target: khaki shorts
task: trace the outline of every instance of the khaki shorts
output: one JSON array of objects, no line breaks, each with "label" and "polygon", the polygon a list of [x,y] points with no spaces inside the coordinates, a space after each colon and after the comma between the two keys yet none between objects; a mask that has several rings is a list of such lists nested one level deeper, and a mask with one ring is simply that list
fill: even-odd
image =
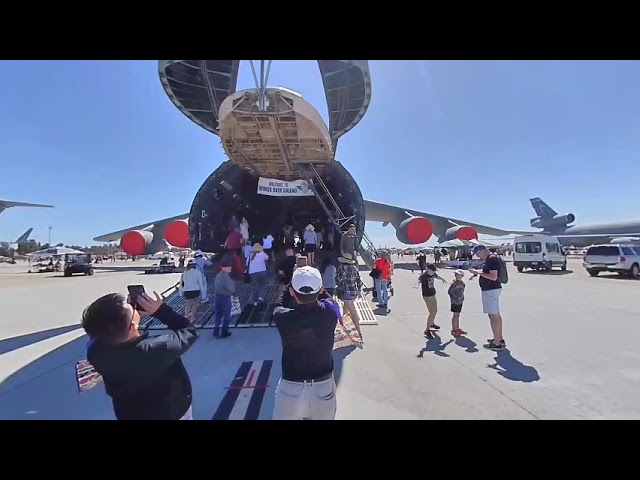
[{"label": "khaki shorts", "polygon": [[319,382],[292,382],[281,378],[276,389],[275,401],[272,420],[334,420],[337,411],[336,388],[334,376]]},{"label": "khaki shorts", "polygon": [[423,299],[427,307],[429,314],[433,314],[437,313],[437,300],[436,296],[432,296],[430,297],[423,297]]}]

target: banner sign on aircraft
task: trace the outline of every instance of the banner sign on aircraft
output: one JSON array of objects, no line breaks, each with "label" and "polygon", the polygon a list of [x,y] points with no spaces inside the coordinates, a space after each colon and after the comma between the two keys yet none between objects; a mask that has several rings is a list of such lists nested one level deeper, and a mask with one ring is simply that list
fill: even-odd
[{"label": "banner sign on aircraft", "polygon": [[275,179],[259,177],[257,193],[262,195],[286,197],[296,197],[313,196],[314,194],[305,180],[285,181]]}]

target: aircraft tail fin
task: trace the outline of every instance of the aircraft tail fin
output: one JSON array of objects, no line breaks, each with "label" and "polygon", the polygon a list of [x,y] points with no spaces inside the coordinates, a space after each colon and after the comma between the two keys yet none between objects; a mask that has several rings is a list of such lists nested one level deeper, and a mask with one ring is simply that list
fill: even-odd
[{"label": "aircraft tail fin", "polygon": [[540,198],[537,197],[529,200],[537,216],[542,219],[547,218],[553,217],[558,215],[558,213]]},{"label": "aircraft tail fin", "polygon": [[24,243],[28,241],[31,234],[33,230],[33,228],[34,227],[30,228],[19,237],[18,238],[15,242],[17,244]]}]

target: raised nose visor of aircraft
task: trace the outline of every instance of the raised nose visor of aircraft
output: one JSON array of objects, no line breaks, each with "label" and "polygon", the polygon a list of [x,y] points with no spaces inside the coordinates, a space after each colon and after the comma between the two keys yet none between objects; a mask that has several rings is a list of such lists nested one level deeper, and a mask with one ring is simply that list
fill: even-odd
[{"label": "raised nose visor of aircraft", "polygon": [[151,231],[136,230],[132,230],[125,233],[121,238],[120,242],[122,250],[129,255],[144,255],[148,246],[152,243],[154,235]]},{"label": "raised nose visor of aircraft", "polygon": [[333,159],[333,149],[330,135],[319,113],[297,93],[283,88],[268,88],[266,94],[265,111],[258,107],[258,92],[254,90],[240,91],[226,98],[219,109],[219,131],[223,146],[230,159],[215,170],[204,183],[196,195],[190,211],[189,226],[192,247],[211,252],[220,252],[227,236],[230,216],[248,219],[250,236],[257,239],[271,233],[275,238],[289,225],[302,236],[304,228],[312,223],[317,231],[328,229],[327,215],[306,180],[312,179],[326,206],[335,213],[335,209],[316,176],[316,172],[344,215],[344,223],[355,223],[360,236],[364,229],[365,213],[362,195],[356,181],[341,164]]}]

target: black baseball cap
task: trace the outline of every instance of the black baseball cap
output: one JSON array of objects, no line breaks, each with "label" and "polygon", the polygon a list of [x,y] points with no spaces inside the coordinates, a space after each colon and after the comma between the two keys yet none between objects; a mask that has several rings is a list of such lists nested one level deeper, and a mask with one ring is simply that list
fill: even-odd
[{"label": "black baseball cap", "polygon": [[434,271],[437,271],[436,265],[432,263],[426,265],[426,269]]}]

